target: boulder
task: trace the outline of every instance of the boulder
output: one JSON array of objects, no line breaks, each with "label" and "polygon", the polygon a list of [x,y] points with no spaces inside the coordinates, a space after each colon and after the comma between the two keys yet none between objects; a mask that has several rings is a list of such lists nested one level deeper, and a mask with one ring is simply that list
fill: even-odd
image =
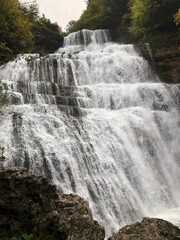
[{"label": "boulder", "polygon": [[135,224],[124,226],[126,227],[121,228],[117,234],[109,238],[108,240],[180,240],[180,229],[172,224],[166,221],[161,219],[151,218],[145,218],[140,222],[136,222]]}]

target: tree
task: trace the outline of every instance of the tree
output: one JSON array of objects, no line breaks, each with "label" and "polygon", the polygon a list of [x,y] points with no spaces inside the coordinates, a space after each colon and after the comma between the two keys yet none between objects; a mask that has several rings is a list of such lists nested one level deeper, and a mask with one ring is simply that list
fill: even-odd
[{"label": "tree", "polygon": [[127,0],[92,0],[87,2],[87,8],[83,13],[79,20],[76,22],[71,22],[68,26],[68,31],[71,32],[86,28],[94,30],[95,29],[108,29],[113,30],[118,26],[121,24],[123,16],[126,12],[128,8],[127,7]]},{"label": "tree", "polygon": [[144,1],[142,0],[130,0],[129,4],[131,15],[131,24],[130,31],[135,37],[142,36],[146,31],[148,27],[148,22],[150,14],[151,0]]},{"label": "tree", "polygon": [[30,4],[28,7],[28,5],[20,4],[20,6],[22,10],[23,11],[25,16],[28,18],[31,23],[33,23],[39,20],[40,16],[39,15],[39,9],[37,3],[32,3],[34,4]]},{"label": "tree", "polygon": [[77,21],[71,20],[66,27],[66,33],[69,34],[71,32],[73,32],[73,30],[75,27]]},{"label": "tree", "polygon": [[28,6],[21,5],[21,7],[25,15],[31,23],[31,30],[33,34],[34,40],[34,51],[44,54],[51,53],[58,49],[62,45],[63,39],[63,34],[61,29],[58,25],[57,23],[53,23],[43,15],[42,18],[39,13],[38,5],[36,3]]},{"label": "tree", "polygon": [[139,37],[140,38],[144,35],[148,34],[154,31],[170,31],[175,28],[175,25],[173,20],[173,16],[176,11],[177,11],[179,4],[179,0],[145,0],[147,1],[141,0],[130,0],[129,5],[131,22],[130,31],[135,37]]},{"label": "tree", "polygon": [[63,39],[62,32],[60,28],[56,23],[51,23],[50,19],[46,19],[44,15],[42,18],[39,14],[38,4],[24,5],[20,4],[19,0],[1,0],[0,9],[0,64],[8,60],[12,59],[12,57],[18,53],[31,52],[37,52],[46,54],[50,52],[53,52],[58,49],[62,45]]},{"label": "tree", "polygon": [[14,54],[25,51],[29,51],[32,48],[33,44],[33,36],[31,30],[31,24],[28,19],[24,16],[23,12],[19,6],[19,1],[17,0],[1,0],[0,9],[0,43],[2,44],[6,44],[7,48],[11,49],[12,50]]},{"label": "tree", "polygon": [[47,53],[51,53],[55,51],[60,47],[62,46],[63,40],[63,34],[61,29],[58,25],[57,23],[53,23],[43,15],[44,16],[40,18],[35,22],[34,22],[32,27],[32,31],[34,35],[35,45],[35,51],[46,54]]}]

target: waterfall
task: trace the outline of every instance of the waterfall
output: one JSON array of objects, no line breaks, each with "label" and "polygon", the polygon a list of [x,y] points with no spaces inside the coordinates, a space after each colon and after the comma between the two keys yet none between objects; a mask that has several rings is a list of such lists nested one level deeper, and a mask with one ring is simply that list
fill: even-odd
[{"label": "waterfall", "polygon": [[77,45],[84,45],[86,46],[90,44],[90,43],[97,44],[102,44],[110,41],[110,35],[108,30],[95,30],[95,31],[83,29],[83,30],[77,32],[71,33],[71,34],[64,38],[64,47],[72,45],[72,46]]},{"label": "waterfall", "polygon": [[88,200],[93,211],[94,217],[105,226],[108,236],[124,225],[139,220],[144,216],[154,215],[167,210],[180,207],[180,146],[180,116],[179,112],[180,96],[180,85],[161,83],[158,77],[151,70],[147,61],[143,59],[138,49],[132,45],[121,45],[110,42],[108,30],[99,30],[93,31],[83,30],[65,37],[64,46],[55,53],[42,58],[38,54],[28,55],[19,55],[17,59],[1,67],[0,72],[0,79],[7,90],[12,104],[3,109],[4,113],[0,118],[0,145],[4,146],[6,159],[5,165],[9,167],[25,167],[34,172],[44,174],[55,183],[60,192],[77,194]]}]

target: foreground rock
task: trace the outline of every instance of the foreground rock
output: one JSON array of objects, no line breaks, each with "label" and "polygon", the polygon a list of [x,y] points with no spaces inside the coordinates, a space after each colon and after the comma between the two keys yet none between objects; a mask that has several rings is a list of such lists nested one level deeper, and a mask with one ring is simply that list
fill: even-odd
[{"label": "foreground rock", "polygon": [[[87,201],[75,195],[58,195],[55,186],[50,183],[45,177],[34,175],[29,173],[23,169],[10,170],[0,169],[0,240],[4,240],[8,237],[20,235],[24,233],[38,235],[40,240],[103,240],[105,237],[104,228],[100,226],[97,222],[93,220],[92,214]],[[180,229],[177,227],[166,221],[158,219],[144,218],[141,223],[138,222],[134,224],[124,227],[115,235],[108,240],[180,240]]]},{"label": "foreground rock", "polygon": [[123,227],[117,234],[107,240],[180,240],[180,229],[172,224],[168,222],[161,219],[149,218],[144,218],[142,222],[140,223],[138,222],[134,224]]},{"label": "foreground rock", "polygon": [[30,174],[25,170],[21,169],[22,170],[1,170],[0,173],[0,240],[4,240],[5,238],[25,233],[28,234],[32,233],[36,235],[40,235],[40,239],[53,240],[57,239],[60,240],[100,240],[104,239],[104,228],[100,226],[97,222],[93,220],[91,211],[87,202],[83,199],[74,195],[58,195],[54,186],[45,178],[41,176],[37,176]]}]

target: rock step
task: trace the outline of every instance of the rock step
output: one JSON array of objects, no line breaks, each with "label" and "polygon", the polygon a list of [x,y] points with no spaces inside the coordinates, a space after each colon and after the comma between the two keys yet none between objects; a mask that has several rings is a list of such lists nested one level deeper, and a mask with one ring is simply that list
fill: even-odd
[{"label": "rock step", "polygon": [[[75,86],[61,86],[63,85],[59,83],[39,81],[30,81],[28,82],[18,81],[16,85],[17,92],[19,92],[23,94],[32,94],[36,93],[41,94],[66,96],[72,96],[72,97],[76,96],[77,92],[76,94],[77,87]],[[14,87],[12,83],[12,88],[14,88]]]},{"label": "rock step", "polygon": [[[19,105],[23,103],[24,104],[37,104],[40,102],[44,102],[45,104],[56,105],[63,105],[71,107],[74,107],[87,108],[86,104],[85,106],[85,101],[83,101],[83,98],[74,97],[66,96],[47,95],[33,94],[25,94],[21,95],[17,94],[13,94],[12,96],[11,94],[11,103],[15,105]],[[87,98],[85,98],[84,99],[87,103]]]}]

